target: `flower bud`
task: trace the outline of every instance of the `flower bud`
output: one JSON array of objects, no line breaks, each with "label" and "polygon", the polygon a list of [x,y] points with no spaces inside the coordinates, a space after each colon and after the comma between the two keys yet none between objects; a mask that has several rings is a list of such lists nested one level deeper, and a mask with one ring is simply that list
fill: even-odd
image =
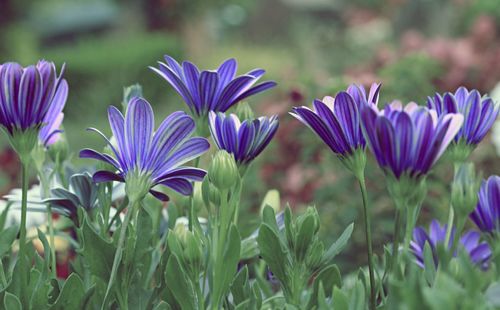
[{"label": "flower bud", "polygon": [[53,144],[48,147],[48,154],[50,158],[53,162],[60,163],[64,162],[68,157],[70,152],[68,143],[66,139],[66,135],[64,133],[60,133],[58,138]]},{"label": "flower bud", "polygon": [[133,85],[126,87],[124,87],[123,94],[123,99],[122,103],[123,109],[126,112],[128,103],[132,98],[137,97],[143,97],[142,85],[138,84],[133,84]]},{"label": "flower bud", "polygon": [[239,178],[239,173],[238,168],[234,159],[233,155],[223,150],[219,150],[214,156],[208,170],[208,174],[211,182],[217,189],[222,190],[226,190],[230,188],[235,185]]},{"label": "flower bud", "polygon": [[452,191],[451,200],[452,206],[457,214],[464,216],[466,216],[473,211],[477,204],[479,187],[480,187],[480,180],[476,176],[474,166],[472,163],[466,163],[461,165],[460,165],[456,171],[454,180],[452,186]]},{"label": "flower bud", "polygon": [[264,198],[260,207],[260,214],[262,214],[265,207],[269,206],[273,209],[276,214],[279,213],[280,209],[280,194],[278,190],[274,189],[272,189],[267,192]]},{"label": "flower bud", "polygon": [[235,113],[241,121],[247,120],[250,119],[254,119],[254,113],[252,109],[248,103],[246,102],[240,102],[236,107]]}]

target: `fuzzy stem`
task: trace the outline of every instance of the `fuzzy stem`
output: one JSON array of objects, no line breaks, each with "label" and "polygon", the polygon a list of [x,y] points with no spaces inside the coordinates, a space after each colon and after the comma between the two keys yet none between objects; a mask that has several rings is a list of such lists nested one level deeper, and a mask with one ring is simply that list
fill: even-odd
[{"label": "fuzzy stem", "polygon": [[370,217],[368,207],[368,199],[367,194],[366,183],[363,175],[359,180],[359,184],[362,195],[363,205],[363,211],[365,227],[365,233],[367,248],[367,254],[368,264],[370,283],[370,309],[372,310],[376,309],[376,290],[374,273],[373,260],[373,252],[372,245],[371,230]]},{"label": "fuzzy stem", "polygon": [[[120,233],[118,241],[117,250],[116,250],[113,263],[110,277],[106,291],[103,303],[101,309],[102,310],[106,309],[107,305],[108,298],[114,283],[117,271],[121,260],[126,234],[127,227],[129,223],[133,213],[135,213],[135,209],[136,203],[135,201],[130,201],[126,215],[124,220],[121,226]],[[122,305],[125,307],[128,305]],[[126,296],[123,297],[126,299]]]}]

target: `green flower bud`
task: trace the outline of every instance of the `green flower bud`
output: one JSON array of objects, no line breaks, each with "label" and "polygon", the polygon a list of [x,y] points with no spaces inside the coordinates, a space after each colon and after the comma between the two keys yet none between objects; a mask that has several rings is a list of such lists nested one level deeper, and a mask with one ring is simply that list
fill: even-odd
[{"label": "green flower bud", "polygon": [[203,252],[201,240],[200,238],[196,237],[195,233],[189,230],[186,221],[176,221],[173,233],[177,239],[180,249],[176,249],[175,251],[182,251],[182,253],[175,253],[181,256],[180,258],[184,261],[187,267],[195,274],[197,274],[201,268],[203,261]]},{"label": "green flower bud", "polygon": [[58,140],[54,143],[48,147],[48,153],[49,157],[52,161],[57,163],[61,163],[68,159],[69,153],[70,153],[69,146],[67,141],[66,136],[64,133],[60,133],[60,136]]},{"label": "green flower bud", "polygon": [[132,98],[137,97],[143,97],[142,85],[138,84],[133,84],[133,85],[126,87],[124,87],[123,94],[123,99],[122,104],[124,112],[125,111],[127,110],[128,103]]},{"label": "green flower bud", "polygon": [[33,161],[37,170],[38,171],[40,172],[44,169],[42,169],[45,162],[46,157],[46,153],[45,149],[43,145],[38,144],[32,151],[31,154]]},{"label": "green flower bud", "polygon": [[474,166],[472,163],[465,163],[456,168],[455,177],[452,186],[451,204],[457,214],[462,216],[466,216],[474,210],[477,204],[478,198],[477,194],[481,185],[480,178],[476,177]]},{"label": "green flower bud", "polygon": [[240,103],[236,105],[236,108],[235,113],[241,121],[247,120],[250,119],[254,119],[254,113],[252,109],[248,103],[246,102],[240,102]]},{"label": "green flower bud", "polygon": [[208,174],[211,182],[217,189],[222,190],[226,190],[230,188],[235,185],[239,178],[239,171],[233,156],[224,150],[220,150],[214,156],[208,170]]},{"label": "green flower bud", "polygon": [[274,189],[272,189],[267,192],[264,198],[260,207],[260,214],[262,214],[265,207],[267,206],[272,207],[275,213],[279,213],[280,209],[280,194],[278,190]]}]

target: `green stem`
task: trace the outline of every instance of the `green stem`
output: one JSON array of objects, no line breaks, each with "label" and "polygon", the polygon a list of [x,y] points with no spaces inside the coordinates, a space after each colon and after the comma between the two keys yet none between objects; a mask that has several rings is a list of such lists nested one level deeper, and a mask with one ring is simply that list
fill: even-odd
[{"label": "green stem", "polygon": [[236,203],[235,207],[234,216],[233,222],[235,226],[237,226],[239,215],[241,196],[243,185],[243,177],[242,175],[240,182],[237,194],[238,196],[235,202]]},{"label": "green stem", "polygon": [[373,260],[373,252],[372,245],[371,230],[370,217],[368,209],[368,199],[367,194],[366,183],[363,174],[363,177],[359,179],[359,184],[362,195],[363,205],[363,209],[365,228],[365,233],[367,248],[367,254],[368,264],[370,283],[370,309],[372,310],[376,309],[376,289],[374,273]]},{"label": "green stem", "polygon": [[447,228],[445,238],[445,248],[447,248],[449,244],[453,227],[454,219],[454,211],[452,206],[450,204],[449,211],[447,224]]},{"label": "green stem", "polygon": [[[29,161],[22,161],[22,190],[21,213],[21,224],[20,228],[19,249],[19,259],[25,261],[26,257],[26,232],[27,210],[27,196],[29,184],[29,175],[28,171],[29,167]],[[23,270],[21,276],[21,298],[19,299],[26,301],[25,290],[28,284],[27,273],[28,271]]]},{"label": "green stem", "polygon": [[211,291],[211,309],[219,309],[222,295],[220,284],[215,280],[224,267],[224,262],[222,261],[227,232],[227,228],[231,221],[228,202],[228,190],[221,190],[220,197],[221,202],[216,216],[212,242],[213,244],[213,252],[212,269],[213,273],[212,277],[213,283],[213,288]]},{"label": "green stem", "polygon": [[395,219],[395,223],[393,241],[392,256],[392,260],[390,266],[393,274],[395,277],[398,266],[398,260],[399,248],[401,229],[401,213],[400,208],[403,206],[397,206],[396,208]]},{"label": "green stem", "polygon": [[[118,241],[117,250],[116,250],[113,263],[110,277],[106,291],[103,303],[101,309],[102,310],[106,309],[109,296],[114,283],[117,271],[121,260],[126,233],[127,227],[129,223],[133,213],[135,213],[135,209],[136,203],[135,201],[130,201],[126,215],[124,220],[121,226],[120,233]],[[123,297],[126,299],[126,296]]]},{"label": "green stem", "polygon": [[8,283],[6,278],[4,268],[3,262],[0,258],[0,280],[2,284],[2,287],[3,289],[7,288]]},{"label": "green stem", "polygon": [[[55,245],[55,241],[54,226],[52,216],[52,211],[51,204],[47,202],[46,206],[47,210],[47,216],[48,226],[47,228],[49,236],[50,243],[51,257],[51,270],[53,278],[57,280],[57,259]],[[49,184],[50,180],[53,176],[53,172],[49,177],[47,181],[47,179],[42,171],[39,171],[40,179],[42,182],[42,186],[44,194],[44,198],[48,198],[50,194]]]},{"label": "green stem", "polygon": [[[194,231],[194,226],[196,214],[195,215],[194,196],[194,190],[191,196],[190,195],[189,204],[189,217],[188,226],[190,231]],[[200,157],[198,157],[194,160],[193,167],[198,168],[200,160]]]}]

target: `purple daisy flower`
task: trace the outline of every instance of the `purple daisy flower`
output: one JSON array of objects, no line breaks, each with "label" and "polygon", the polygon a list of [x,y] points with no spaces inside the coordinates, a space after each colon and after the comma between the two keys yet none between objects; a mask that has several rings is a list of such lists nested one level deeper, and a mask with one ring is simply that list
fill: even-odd
[{"label": "purple daisy flower", "polygon": [[[433,255],[433,259],[436,267],[438,265],[437,246],[439,244],[444,244],[446,236],[447,225],[441,225],[438,220],[433,220],[430,225],[428,234],[423,227],[418,227],[413,230],[413,239],[410,243],[410,248],[416,259],[416,264],[423,268],[424,268],[424,249],[425,243],[429,243]],[[488,263],[492,253],[489,245],[485,242],[480,242],[480,233],[475,231],[467,231],[460,239],[460,244],[468,254],[472,262],[479,265],[484,269],[488,268]],[[452,249],[452,242],[455,232],[454,227],[451,234],[450,241],[447,247],[448,249]],[[458,255],[455,252],[453,256]]]},{"label": "purple daisy flower", "polygon": [[113,166],[117,172],[99,171],[93,175],[94,182],[103,182],[112,181],[125,182],[130,187],[130,191],[140,190],[143,197],[148,191],[160,200],[169,200],[167,195],[151,189],[157,185],[166,186],[184,195],[190,195],[194,189],[191,181],[201,181],[207,173],[203,170],[182,165],[193,159],[197,158],[209,149],[209,143],[205,138],[195,137],[190,137],[195,129],[195,124],[192,118],[184,112],[174,112],[163,121],[155,133],[154,131],[154,116],[150,104],[144,99],[136,97],[130,100],[125,116],[114,106],[109,107],[108,116],[113,135],[117,142],[116,148],[98,129],[89,128],[104,137],[114,154],[114,158],[104,153],[100,153],[91,149],[83,149],[80,153],[80,157],[101,160]]},{"label": "purple daisy flower", "polygon": [[380,111],[374,106],[362,108],[361,115],[364,135],[367,140],[368,144],[378,163],[386,172],[390,172],[396,179],[400,179],[403,175],[416,179],[426,174],[441,156],[460,129],[463,121],[463,115],[451,113],[438,117],[435,111],[423,107],[419,107],[413,102],[403,108],[400,102],[394,102]]},{"label": "purple daisy flower", "polygon": [[0,123],[11,136],[16,132],[23,132],[30,129],[35,129],[39,130],[39,139],[44,144],[50,143],[62,120],[61,114],[67,99],[68,87],[67,81],[61,77],[64,71],[64,65],[58,77],[54,63],[41,60],[36,65],[32,65],[25,68],[16,63],[5,63],[0,65]]},{"label": "purple daisy flower", "polygon": [[164,56],[166,63],[159,62],[159,69],[153,67],[149,67],[161,76],[175,89],[187,104],[193,115],[199,116],[207,116],[209,111],[224,112],[232,106],[245,98],[264,91],[275,86],[276,82],[268,81],[255,85],[264,74],[265,70],[259,69],[255,69],[241,76],[236,76],[237,67],[237,63],[235,59],[229,59],[223,62],[217,70],[210,70],[200,71],[192,62],[184,61],[181,66],[176,60],[169,56]]},{"label": "purple daisy flower", "polygon": [[487,180],[483,181],[480,189],[478,195],[479,200],[476,209],[469,216],[479,229],[484,232],[491,233],[500,231],[500,176],[490,176]]},{"label": "purple daisy flower", "polygon": [[209,126],[212,137],[220,150],[224,150],[233,155],[238,165],[247,165],[252,161],[264,150],[271,140],[276,132],[279,125],[277,116],[267,117],[260,117],[256,119],[244,120],[242,123],[234,113],[227,116],[223,113],[210,112],[209,117]]},{"label": "purple daisy flower", "polygon": [[451,113],[461,113],[464,117],[464,122],[462,127],[454,139],[455,143],[463,140],[466,144],[475,146],[483,139],[492,126],[498,115],[499,109],[490,97],[481,97],[480,93],[476,90],[469,91],[464,87],[459,87],[454,94],[448,92],[442,95],[436,93],[434,97],[428,97],[427,104],[428,107],[435,110],[439,116]]},{"label": "purple daisy flower", "polygon": [[366,143],[362,133],[360,115],[361,106],[366,105],[376,105],[378,101],[380,84],[372,84],[368,97],[363,86],[351,85],[346,91],[338,92],[335,98],[327,96],[322,101],[317,99],[313,101],[313,109],[304,106],[300,107],[294,107],[290,114],[306,125],[318,135],[330,148],[334,153],[341,157],[348,157],[353,154],[358,149],[364,149]]}]

